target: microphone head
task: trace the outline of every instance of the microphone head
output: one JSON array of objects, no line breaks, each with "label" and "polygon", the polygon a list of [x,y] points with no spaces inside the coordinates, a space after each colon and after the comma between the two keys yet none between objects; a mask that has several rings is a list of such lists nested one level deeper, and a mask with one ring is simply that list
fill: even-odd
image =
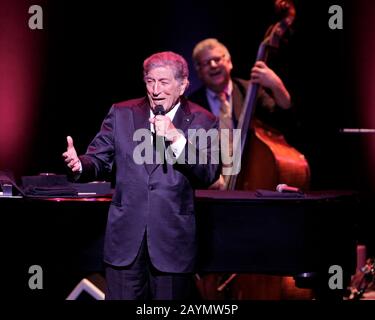
[{"label": "microphone head", "polygon": [[287,185],[288,184],[278,184],[276,188],[276,191],[283,193],[283,192],[296,193],[301,193],[301,190],[299,188]]},{"label": "microphone head", "polygon": [[156,105],[153,111],[154,115],[165,115],[165,110],[163,106],[161,105]]},{"label": "microphone head", "polygon": [[284,192],[283,191],[287,185],[285,184],[278,184],[276,188],[276,191],[280,192]]}]

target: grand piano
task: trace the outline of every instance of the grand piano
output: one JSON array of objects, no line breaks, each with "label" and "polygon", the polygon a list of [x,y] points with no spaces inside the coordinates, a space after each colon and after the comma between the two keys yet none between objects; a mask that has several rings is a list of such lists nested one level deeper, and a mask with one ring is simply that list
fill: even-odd
[{"label": "grand piano", "polygon": [[[219,191],[197,190],[196,195],[196,206],[199,242],[198,267],[197,273],[221,272],[226,273],[257,273],[295,277],[297,286],[304,288],[314,287],[323,292],[328,292],[329,267],[333,265],[341,266],[346,281],[355,271],[355,249],[356,245],[355,232],[356,222],[352,215],[357,209],[357,197],[354,193],[333,191],[310,193],[300,197],[259,197],[254,192],[238,191],[227,192]],[[0,211],[2,215],[2,255],[5,261],[2,265],[2,274],[5,275],[7,294],[30,299],[64,299],[79,281],[89,274],[103,271],[102,258],[103,239],[108,209],[111,199],[107,197],[83,198],[43,198],[1,197],[0,202]],[[44,271],[43,290],[30,290],[28,283],[32,274],[28,272],[31,265],[40,265]]]}]

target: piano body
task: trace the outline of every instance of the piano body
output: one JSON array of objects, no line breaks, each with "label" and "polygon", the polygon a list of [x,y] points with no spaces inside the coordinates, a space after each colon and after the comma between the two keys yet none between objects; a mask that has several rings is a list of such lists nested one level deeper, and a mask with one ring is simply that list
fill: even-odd
[{"label": "piano body", "polygon": [[[302,197],[258,197],[254,192],[242,191],[209,191],[203,190],[197,192],[196,202],[200,245],[199,256],[199,271],[206,273],[214,272],[225,273],[249,273],[270,275],[289,276],[295,279],[296,287],[314,289],[316,298],[342,297],[346,286],[355,270],[356,255],[355,222],[354,214],[358,209],[356,195],[350,192],[331,191],[310,193]],[[342,269],[343,290],[332,290],[327,283],[334,274],[329,272],[332,265]]]},{"label": "piano body", "polygon": [[[328,271],[331,265],[341,266],[346,279],[355,271],[355,241],[353,231],[354,223],[353,214],[357,200],[353,194],[332,192],[309,194],[302,198],[258,198],[254,193],[242,191],[227,192],[197,190],[196,195],[196,207],[199,243],[198,264],[198,273],[222,272],[227,273],[256,273],[274,275],[284,275],[296,277],[298,287],[319,286],[326,289],[330,275]],[[81,199],[59,198],[0,198],[0,210],[3,219],[2,230],[2,253],[6,260],[2,267],[2,274],[7,275],[5,286],[9,294],[22,295],[29,298],[65,299],[68,294],[83,277],[91,272],[103,272],[102,253],[105,227],[110,198],[85,198]],[[44,290],[30,290],[28,283],[31,276],[28,269],[33,265],[40,265],[44,272]]]}]

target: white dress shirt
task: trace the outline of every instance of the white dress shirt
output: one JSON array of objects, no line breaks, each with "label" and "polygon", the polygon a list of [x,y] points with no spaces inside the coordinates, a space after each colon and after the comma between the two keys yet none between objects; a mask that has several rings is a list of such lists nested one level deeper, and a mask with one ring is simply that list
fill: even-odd
[{"label": "white dress shirt", "polygon": [[[185,137],[182,134],[179,139],[178,139],[173,143],[170,144],[171,149],[175,157],[178,158],[181,154],[184,149],[185,145],[187,141]],[[176,113],[180,106],[180,101],[178,104],[165,114],[165,116],[169,117],[169,118],[172,122],[174,118]],[[150,129],[152,133],[155,133],[155,129],[153,124],[150,123]],[[150,118],[154,117],[153,111],[150,108]],[[152,135],[151,138],[152,140]]]}]

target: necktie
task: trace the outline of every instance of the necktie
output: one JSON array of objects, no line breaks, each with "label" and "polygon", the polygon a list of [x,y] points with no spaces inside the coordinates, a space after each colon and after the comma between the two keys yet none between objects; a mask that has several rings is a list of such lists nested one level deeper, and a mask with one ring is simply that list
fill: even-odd
[{"label": "necktie", "polygon": [[[232,110],[231,106],[227,98],[227,94],[224,92],[220,92],[217,96],[221,103],[220,107],[219,122],[220,130],[220,134],[222,141],[221,145],[222,151],[223,169],[228,166],[228,167],[232,166],[229,163],[231,158],[233,154],[233,129]],[[228,184],[229,176],[223,174],[225,184]]]},{"label": "necktie", "polygon": [[162,136],[157,135],[154,131],[153,134],[153,143],[154,149],[156,152],[156,162],[160,164],[160,163],[164,163],[165,157],[165,149],[166,149],[164,137]]},{"label": "necktie", "polygon": [[227,98],[227,94],[224,92],[220,92],[217,96],[220,101],[220,116],[219,114],[220,122],[220,128],[223,129],[233,129],[233,125],[232,114],[231,106]]},{"label": "necktie", "polygon": [[151,132],[152,136],[152,145],[153,149],[151,163],[146,163],[146,168],[150,174],[156,166],[160,164],[164,165],[163,166],[163,172],[166,171],[166,160],[165,155],[166,157],[165,150],[166,146],[165,145],[164,137],[156,135],[157,134],[153,131]]}]

